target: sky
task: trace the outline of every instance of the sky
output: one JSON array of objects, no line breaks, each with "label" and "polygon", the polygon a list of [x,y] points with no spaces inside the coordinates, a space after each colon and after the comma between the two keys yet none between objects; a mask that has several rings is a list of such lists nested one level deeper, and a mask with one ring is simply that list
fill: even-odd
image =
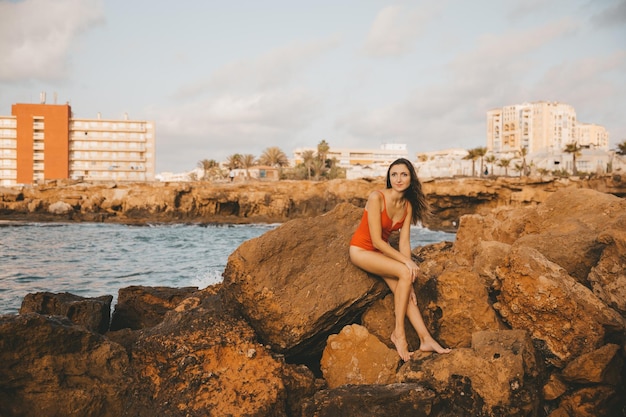
[{"label": "sky", "polygon": [[433,1],[333,0],[300,1],[274,0],[204,0],[0,0],[0,115],[10,115],[13,103],[39,103],[41,92],[46,92],[47,104],[70,104],[75,118],[123,119],[155,121],[156,128],[156,172],[184,172],[195,168],[202,159],[224,160],[235,153],[260,156],[267,147],[277,146],[290,157],[297,148],[314,148],[323,139],[333,148],[353,147],[375,149],[386,143],[405,143],[412,158],[419,152],[486,146],[486,112],[494,108],[534,101],[556,101],[574,106],[578,121],[602,125],[609,130],[611,147],[626,140],[626,0],[443,0]]}]

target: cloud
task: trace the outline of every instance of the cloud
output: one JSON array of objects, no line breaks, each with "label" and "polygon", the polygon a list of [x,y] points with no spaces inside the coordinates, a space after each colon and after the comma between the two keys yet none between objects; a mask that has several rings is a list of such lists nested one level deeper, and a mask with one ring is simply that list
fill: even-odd
[{"label": "cloud", "polygon": [[16,81],[33,79],[48,80],[66,78],[68,70],[68,61],[72,46],[81,34],[104,19],[101,0],[26,0],[15,2],[0,2],[0,63],[0,81]]},{"label": "cloud", "polygon": [[258,90],[265,91],[286,85],[307,69],[326,52],[336,47],[339,43],[339,37],[332,36],[327,38],[308,42],[297,41],[280,48],[273,49],[255,59],[242,60],[226,64],[211,74],[208,78],[195,81],[181,87],[173,96],[178,99],[195,97],[204,93],[217,93]]},{"label": "cloud", "polygon": [[626,0],[618,0],[613,4],[607,7],[599,13],[594,14],[591,18],[591,22],[596,26],[601,28],[606,27],[610,27],[622,25],[626,24]]},{"label": "cloud", "polygon": [[371,143],[392,142],[407,143],[415,151],[441,149],[445,147],[465,147],[484,146],[486,111],[494,107],[517,103],[525,90],[529,71],[536,53],[541,49],[562,38],[578,28],[576,23],[566,18],[550,24],[530,29],[480,37],[475,47],[458,55],[441,68],[441,81],[413,88],[406,96],[395,103],[364,111],[353,112],[339,118],[336,123],[337,128],[344,130],[348,135],[368,139]]},{"label": "cloud", "polygon": [[419,35],[423,33],[425,28],[436,13],[438,7],[436,6],[431,9],[426,8],[416,9],[411,9],[404,6],[389,6],[382,9],[378,14],[373,22],[366,40],[363,50],[366,55],[373,57],[382,57],[401,56],[411,52],[414,44]]},{"label": "cloud", "polygon": [[[229,155],[236,153],[251,153],[257,156],[268,146],[280,146],[285,143],[292,143],[300,131],[306,129],[319,112],[320,100],[306,89],[276,89],[272,91],[238,95],[225,94],[192,102],[179,106],[152,110],[152,118],[159,120],[158,135],[158,154],[167,155],[168,160],[218,159],[223,160]],[[292,149],[283,148],[288,154]],[[185,159],[179,155],[186,155]]]},{"label": "cloud", "polygon": [[539,50],[549,48],[550,44],[571,34],[580,26],[570,18],[564,18],[555,22],[539,27],[526,30],[509,32],[496,35],[485,35],[480,37],[476,48],[460,55],[450,63],[450,68],[455,74],[455,79],[467,79],[482,80],[480,88],[491,85],[505,74],[507,83],[511,77],[518,80],[524,77],[530,68],[538,68],[541,64],[534,55]]}]

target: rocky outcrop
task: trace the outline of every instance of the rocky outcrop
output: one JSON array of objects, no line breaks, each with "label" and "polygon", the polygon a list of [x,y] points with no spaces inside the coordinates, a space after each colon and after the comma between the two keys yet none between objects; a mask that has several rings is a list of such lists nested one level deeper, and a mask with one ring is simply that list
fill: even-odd
[{"label": "rocky outcrop", "polygon": [[[195,182],[191,183],[123,183],[100,184],[53,182],[44,185],[0,188],[0,214],[4,219],[35,221],[81,221],[135,223],[186,222],[219,223],[283,222],[297,218],[314,217],[329,211],[343,201],[363,208],[370,191],[384,186],[383,179],[370,180],[336,180],[320,182],[304,181],[288,181],[232,183]],[[433,216],[426,221],[428,228],[442,230],[457,230],[461,215],[479,213],[503,206],[536,206],[560,189],[589,189],[622,197],[626,196],[626,180],[617,175],[587,179],[574,177],[569,179],[545,178],[466,178],[426,180],[423,185],[431,203]]]},{"label": "rocky outcrop", "polygon": [[129,360],[125,350],[119,345],[102,336],[59,316],[45,316],[33,313],[21,315],[0,315],[0,367],[2,378],[0,382],[0,416],[88,416],[111,417],[123,415],[126,399],[131,388],[131,378],[127,372]]},{"label": "rocky outcrop", "polygon": [[109,295],[93,298],[86,298],[68,293],[57,294],[48,292],[42,292],[26,295],[19,310],[19,314],[34,313],[67,317],[72,323],[85,326],[88,330],[104,334],[109,330],[109,324],[111,312],[111,305],[113,297]]},{"label": "rocky outcrop", "polygon": [[271,345],[273,349],[290,357],[317,355],[322,351],[328,335],[357,320],[365,307],[388,291],[384,283],[354,266],[347,257],[348,243],[363,212],[351,204],[340,204],[331,213],[317,217],[288,222],[258,238],[245,242],[230,255],[224,274],[225,295],[233,305],[238,306],[241,313],[254,328],[263,342]]},{"label": "rocky outcrop", "polygon": [[292,407],[299,407],[299,400],[313,394],[315,387],[314,375],[306,367],[287,364],[257,340],[253,330],[248,324],[228,313],[219,295],[207,293],[194,295],[186,299],[175,309],[166,315],[164,321],[156,326],[142,330],[132,348],[131,358],[134,392],[128,403],[128,410],[124,415],[140,417],[151,417],[155,415],[190,416],[220,416],[224,415],[273,416],[298,415]]},{"label": "rocky outcrop", "polygon": [[[621,303],[625,270],[623,232],[626,219],[626,201],[616,196],[578,188],[559,189],[537,206],[501,207],[484,214],[465,215],[461,220],[456,240],[413,249],[413,257],[421,265],[416,287],[419,305],[430,332],[445,345],[455,348],[448,354],[416,352],[408,362],[401,364],[388,339],[394,318],[391,296],[381,280],[354,267],[348,260],[348,241],[362,211],[352,204],[339,204],[323,216],[292,220],[240,246],[229,258],[223,284],[201,290],[189,289],[178,304],[172,297],[177,292],[133,288],[125,302],[136,326],[98,335],[59,317],[30,314],[0,317],[0,374],[0,415],[31,415],[38,403],[37,415],[126,416],[178,416],[235,415],[261,416],[412,415],[436,417],[453,416],[618,416],[626,410],[624,369],[626,319]],[[408,331],[411,349],[419,349],[419,339]]]},{"label": "rocky outcrop", "polygon": [[161,322],[167,312],[173,309],[185,299],[198,290],[197,287],[174,288],[166,287],[154,287],[133,286],[122,288],[118,291],[118,298],[114,313],[111,319],[110,330],[113,331],[124,329],[137,330],[155,326]]}]

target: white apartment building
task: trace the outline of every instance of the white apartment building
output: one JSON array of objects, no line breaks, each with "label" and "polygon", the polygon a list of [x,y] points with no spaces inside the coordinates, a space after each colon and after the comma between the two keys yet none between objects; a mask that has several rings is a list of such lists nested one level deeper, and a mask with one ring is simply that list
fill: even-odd
[{"label": "white apartment building", "polygon": [[128,181],[132,182],[153,181],[155,177],[155,123],[148,121],[128,120],[126,114],[123,120],[103,120],[99,114],[97,119],[70,119],[70,178],[88,181]]},{"label": "white apartment building", "polygon": [[515,104],[487,111],[487,150],[495,154],[500,154],[519,151],[526,148],[527,154],[551,152],[560,152],[569,144],[575,143],[582,147],[609,151],[609,135],[605,128],[598,125],[582,123],[577,121],[575,109],[571,106],[563,103],[539,101],[531,103]]},{"label": "white apartment building", "polygon": [[[403,158],[410,159],[408,153],[407,144],[387,143],[381,145],[379,149],[356,148],[335,148],[331,147],[327,153],[327,158],[331,159],[335,158],[338,162],[338,166],[346,169],[346,179],[352,179],[366,177],[376,177],[385,175],[389,165],[398,158]],[[317,153],[317,148],[299,148],[293,151],[294,156],[293,160],[294,166],[303,162],[303,152],[310,151]]]},{"label": "white apartment building", "polygon": [[[420,179],[453,177],[456,176],[468,176],[472,175],[472,161],[464,159],[468,154],[468,150],[457,148],[443,150],[417,153],[417,162],[414,164]],[[480,169],[480,160],[474,163],[475,175]]]},{"label": "white apartment building", "polygon": [[573,172],[572,155],[564,151],[568,145],[576,143],[581,148],[576,166],[578,171],[592,173],[604,173],[616,165],[613,153],[609,151],[609,134],[603,126],[578,121],[574,107],[563,103],[540,101],[531,103],[515,104],[487,111],[487,152],[499,158],[511,158],[516,160],[521,158],[521,149],[526,151],[526,160],[536,170],[544,169],[548,171],[561,170]]}]

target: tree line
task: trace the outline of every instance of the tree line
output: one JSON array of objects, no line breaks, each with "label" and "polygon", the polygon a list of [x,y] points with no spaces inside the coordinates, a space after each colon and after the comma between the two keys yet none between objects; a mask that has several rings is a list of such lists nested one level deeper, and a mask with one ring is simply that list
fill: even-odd
[{"label": "tree line", "polygon": [[325,139],[318,143],[316,151],[312,150],[307,150],[302,153],[302,160],[293,167],[290,166],[289,159],[284,151],[278,147],[274,146],[266,148],[258,158],[252,154],[242,154],[236,153],[228,156],[222,165],[214,159],[204,159],[198,162],[198,166],[202,171],[202,176],[192,175],[192,180],[215,180],[226,179],[232,170],[240,169],[244,170],[246,179],[250,178],[249,170],[255,167],[264,166],[278,169],[280,179],[311,180],[345,178],[345,169],[339,167],[337,158],[328,158],[330,146]]},{"label": "tree line", "polygon": [[[510,168],[518,172],[520,176],[528,176],[534,162],[526,163],[527,149],[523,148],[516,150],[513,158],[497,158],[494,154],[489,154],[486,147],[479,147],[468,150],[467,154],[463,159],[472,161],[472,176],[476,176],[475,164],[477,160],[480,160],[480,176],[494,175],[494,165],[504,169],[506,177]],[[581,150],[584,148],[576,142],[566,144],[563,152],[572,155],[572,174],[575,176],[579,174],[577,167],[577,158],[581,156]],[[565,169],[550,171],[541,167],[538,171],[541,175],[550,174],[564,176],[570,175]],[[622,156],[626,155],[626,140],[616,145],[615,153]],[[514,166],[510,164],[514,162]],[[609,166],[608,172],[611,167]]]},{"label": "tree line", "polygon": [[[345,169],[340,167],[336,158],[328,158],[330,146],[325,139],[318,143],[316,150],[305,150],[301,156],[302,160],[293,167],[290,166],[289,159],[284,151],[275,146],[266,148],[258,158],[251,154],[242,154],[236,153],[228,156],[225,163],[221,164],[213,159],[204,159],[198,162],[198,166],[202,171],[202,175],[192,174],[192,180],[215,180],[226,179],[231,170],[244,169],[246,178],[250,178],[249,170],[254,167],[263,166],[275,168],[279,170],[280,179],[311,180],[345,178]],[[476,162],[480,161],[478,176],[494,175],[494,166],[504,169],[504,175],[509,176],[509,169],[516,171],[521,176],[528,176],[534,162],[527,163],[527,148],[521,148],[515,152],[514,157],[508,158],[498,158],[493,154],[488,153],[487,147],[476,147],[468,150],[468,154],[463,159],[472,161],[472,176],[476,176]],[[572,155],[573,175],[578,175],[577,159],[581,154],[582,147],[576,141],[566,145],[563,151]],[[564,176],[570,175],[564,169],[552,171],[542,168],[537,171],[543,175],[549,174]],[[622,156],[626,155],[626,140],[616,145],[615,153]],[[417,162],[423,162],[427,161],[427,156],[420,155]]]}]

